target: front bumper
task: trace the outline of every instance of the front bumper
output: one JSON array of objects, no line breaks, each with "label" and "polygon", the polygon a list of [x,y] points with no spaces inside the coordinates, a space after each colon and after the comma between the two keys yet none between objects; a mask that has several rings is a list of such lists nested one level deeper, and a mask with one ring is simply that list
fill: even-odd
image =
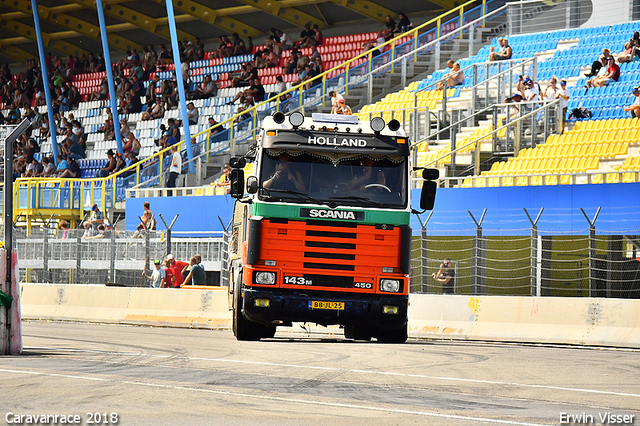
[{"label": "front bumper", "polygon": [[[249,320],[267,325],[281,322],[285,324],[289,322],[310,322],[325,325],[337,324],[366,326],[382,329],[396,329],[407,325],[408,295],[378,294],[363,294],[339,292],[326,292],[322,291],[314,292],[294,290],[251,288],[245,288],[243,300],[243,314]],[[344,310],[310,309],[310,301],[337,302],[344,302]],[[270,299],[269,307],[255,307],[255,299]],[[382,313],[385,305],[398,307],[397,313]]]}]

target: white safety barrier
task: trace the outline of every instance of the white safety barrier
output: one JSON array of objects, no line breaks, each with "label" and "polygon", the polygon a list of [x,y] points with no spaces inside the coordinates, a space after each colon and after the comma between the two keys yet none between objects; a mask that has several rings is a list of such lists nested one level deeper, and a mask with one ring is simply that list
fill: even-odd
[{"label": "white safety barrier", "polygon": [[485,296],[411,295],[409,313],[409,333],[410,337],[520,342],[531,342],[640,348],[640,300],[589,298],[578,298]]},{"label": "white safety barrier", "polygon": [[[22,336],[21,325],[20,302],[17,279],[18,275],[18,259],[16,251],[11,252],[11,280],[7,282],[7,252],[5,248],[0,248],[0,291],[3,292],[2,299],[4,303],[0,303],[0,355],[4,355],[8,354],[15,355],[22,353]],[[9,309],[9,313],[7,315],[7,309]]]},{"label": "white safety barrier", "polygon": [[21,284],[21,298],[23,319],[67,320],[108,323],[146,324],[177,326],[193,326],[219,328],[230,328],[231,316],[227,308],[227,294],[226,287],[214,287],[210,290],[133,288],[125,287],[108,287],[101,285],[67,285]]},{"label": "white safety barrier", "polygon": [[[625,300],[621,299],[487,296],[411,295],[409,311],[409,337],[424,338],[567,344],[640,348],[640,300]],[[226,288],[214,287],[210,290],[191,289],[187,290],[109,287],[96,285],[66,285],[22,284],[21,289],[22,314],[24,319],[66,320],[111,323],[144,324],[228,329],[231,325],[231,315],[228,309]],[[343,334],[337,327],[326,328],[310,324],[296,325],[282,330],[312,334],[322,333]]]}]

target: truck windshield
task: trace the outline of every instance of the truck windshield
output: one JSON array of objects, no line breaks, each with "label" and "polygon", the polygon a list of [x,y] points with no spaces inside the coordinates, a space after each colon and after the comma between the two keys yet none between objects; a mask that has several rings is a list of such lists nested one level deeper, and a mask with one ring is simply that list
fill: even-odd
[{"label": "truck windshield", "polygon": [[357,154],[343,154],[336,156],[327,153],[299,152],[284,150],[264,150],[261,158],[260,177],[261,189],[259,193],[261,200],[325,204],[332,206],[346,205],[351,206],[394,208],[405,208],[407,204],[407,162],[405,157],[397,156],[381,156]]}]

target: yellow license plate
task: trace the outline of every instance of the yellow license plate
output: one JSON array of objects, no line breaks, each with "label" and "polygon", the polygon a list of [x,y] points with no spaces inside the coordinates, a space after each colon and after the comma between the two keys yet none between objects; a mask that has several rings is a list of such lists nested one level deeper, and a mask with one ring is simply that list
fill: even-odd
[{"label": "yellow license plate", "polygon": [[335,302],[315,301],[309,301],[309,308],[311,309],[315,309],[338,310],[344,310],[345,308],[345,303],[343,302]]}]

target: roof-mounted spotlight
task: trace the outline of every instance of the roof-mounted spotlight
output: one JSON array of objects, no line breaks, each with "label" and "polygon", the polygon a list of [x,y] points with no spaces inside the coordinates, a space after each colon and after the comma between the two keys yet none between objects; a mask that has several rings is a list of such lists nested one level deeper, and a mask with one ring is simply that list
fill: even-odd
[{"label": "roof-mounted spotlight", "polygon": [[400,123],[398,120],[394,119],[393,119],[392,120],[391,119],[387,125],[388,127],[391,131],[397,131],[400,127]]},{"label": "roof-mounted spotlight", "polygon": [[304,116],[302,113],[298,112],[294,112],[289,115],[289,121],[290,123],[293,127],[295,129],[302,125],[304,121]]},{"label": "roof-mounted spotlight", "polygon": [[278,111],[274,113],[272,117],[275,123],[280,124],[282,124],[285,120],[285,115],[283,112],[279,111]]},{"label": "roof-mounted spotlight", "polygon": [[370,122],[370,126],[373,131],[377,133],[381,132],[384,128],[386,124],[384,120],[380,117],[374,117]]}]

